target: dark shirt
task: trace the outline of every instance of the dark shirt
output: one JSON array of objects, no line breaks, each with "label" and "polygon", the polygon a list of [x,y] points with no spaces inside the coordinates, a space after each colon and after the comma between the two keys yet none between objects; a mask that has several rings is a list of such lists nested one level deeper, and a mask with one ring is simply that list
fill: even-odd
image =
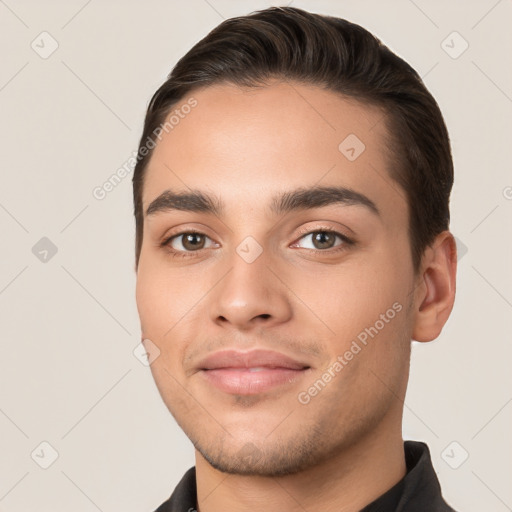
[{"label": "dark shirt", "polygon": [[[404,447],[407,473],[398,483],[370,504],[364,507],[360,512],[456,512],[443,499],[439,482],[431,461],[429,448],[425,443],[414,441],[404,441]],[[161,505],[155,512],[192,512],[196,510],[196,482],[195,467],[191,467],[185,474],[168,500]]]}]

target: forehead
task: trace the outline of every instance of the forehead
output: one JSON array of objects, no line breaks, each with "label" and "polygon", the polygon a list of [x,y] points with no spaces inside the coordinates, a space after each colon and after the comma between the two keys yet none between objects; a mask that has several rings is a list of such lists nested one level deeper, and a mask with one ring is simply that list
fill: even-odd
[{"label": "forehead", "polygon": [[[155,198],[167,189],[175,191],[202,190],[221,198],[226,205],[256,209],[266,207],[265,198],[275,197],[276,192],[283,192],[301,187],[324,186],[343,186],[370,196],[385,211],[387,206],[403,216],[406,206],[404,194],[389,176],[389,156],[386,144],[386,131],[383,111],[377,107],[366,105],[333,92],[303,84],[277,82],[264,87],[243,89],[227,84],[206,87],[195,91],[176,105],[168,118],[174,114],[172,128],[163,134],[154,150],[146,171],[143,198],[144,211]],[[181,109],[192,98],[197,103],[193,109]]]}]

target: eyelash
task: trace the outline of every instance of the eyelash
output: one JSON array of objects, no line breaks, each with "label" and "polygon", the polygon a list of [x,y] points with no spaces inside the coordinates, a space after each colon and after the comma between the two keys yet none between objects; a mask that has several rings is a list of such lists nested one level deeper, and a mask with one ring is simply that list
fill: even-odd
[{"label": "eyelash", "polygon": [[[306,229],[299,231],[299,240],[307,235],[321,232],[325,232],[336,235],[341,239],[343,243],[335,248],[327,249],[305,249],[317,253],[323,253],[332,254],[347,250],[347,248],[354,245],[355,241],[343,234],[333,229],[326,227],[318,227],[314,229]],[[193,257],[205,249],[202,249],[194,251],[181,251],[170,248],[170,242],[175,238],[189,234],[196,234],[208,237],[204,233],[191,229],[192,230],[183,231],[172,235],[163,240],[160,244],[160,247],[164,248],[169,252],[172,257],[179,257],[184,258]]]}]

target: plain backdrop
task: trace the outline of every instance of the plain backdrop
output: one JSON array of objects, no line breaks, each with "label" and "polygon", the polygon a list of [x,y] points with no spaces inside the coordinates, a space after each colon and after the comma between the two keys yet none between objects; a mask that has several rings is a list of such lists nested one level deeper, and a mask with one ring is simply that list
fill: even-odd
[{"label": "plain backdrop", "polygon": [[[0,512],[28,512],[152,511],[168,497],[186,470],[194,464],[193,448],[162,402],[148,368],[136,356],[141,333],[135,304],[134,233],[131,173],[100,201],[92,193],[125,163],[137,148],[147,103],[181,55],[225,18],[284,3],[253,0],[122,1],[74,0],[65,2],[0,0],[0,164],[2,183],[0,190],[1,255],[0,278],[1,347],[0,374]],[[511,0],[295,1],[290,5],[345,18],[365,26],[416,68],[441,107],[451,136],[456,172],[452,201],[452,231],[457,236],[460,253],[456,304],[442,335],[434,343],[413,344],[410,385],[405,402],[403,438],[427,441],[447,500],[458,510],[466,512],[512,510],[511,471],[512,388],[510,382],[512,315],[512,143]]]}]

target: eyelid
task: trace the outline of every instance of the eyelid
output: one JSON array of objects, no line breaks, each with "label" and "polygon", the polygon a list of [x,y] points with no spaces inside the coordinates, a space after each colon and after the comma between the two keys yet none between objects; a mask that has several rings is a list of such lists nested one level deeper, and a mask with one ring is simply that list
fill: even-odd
[{"label": "eyelid", "polygon": [[314,227],[309,226],[304,228],[299,229],[298,235],[301,237],[304,235],[319,232],[327,232],[337,234],[346,239],[350,239],[349,235],[345,234],[341,230],[325,225],[312,226]]}]

